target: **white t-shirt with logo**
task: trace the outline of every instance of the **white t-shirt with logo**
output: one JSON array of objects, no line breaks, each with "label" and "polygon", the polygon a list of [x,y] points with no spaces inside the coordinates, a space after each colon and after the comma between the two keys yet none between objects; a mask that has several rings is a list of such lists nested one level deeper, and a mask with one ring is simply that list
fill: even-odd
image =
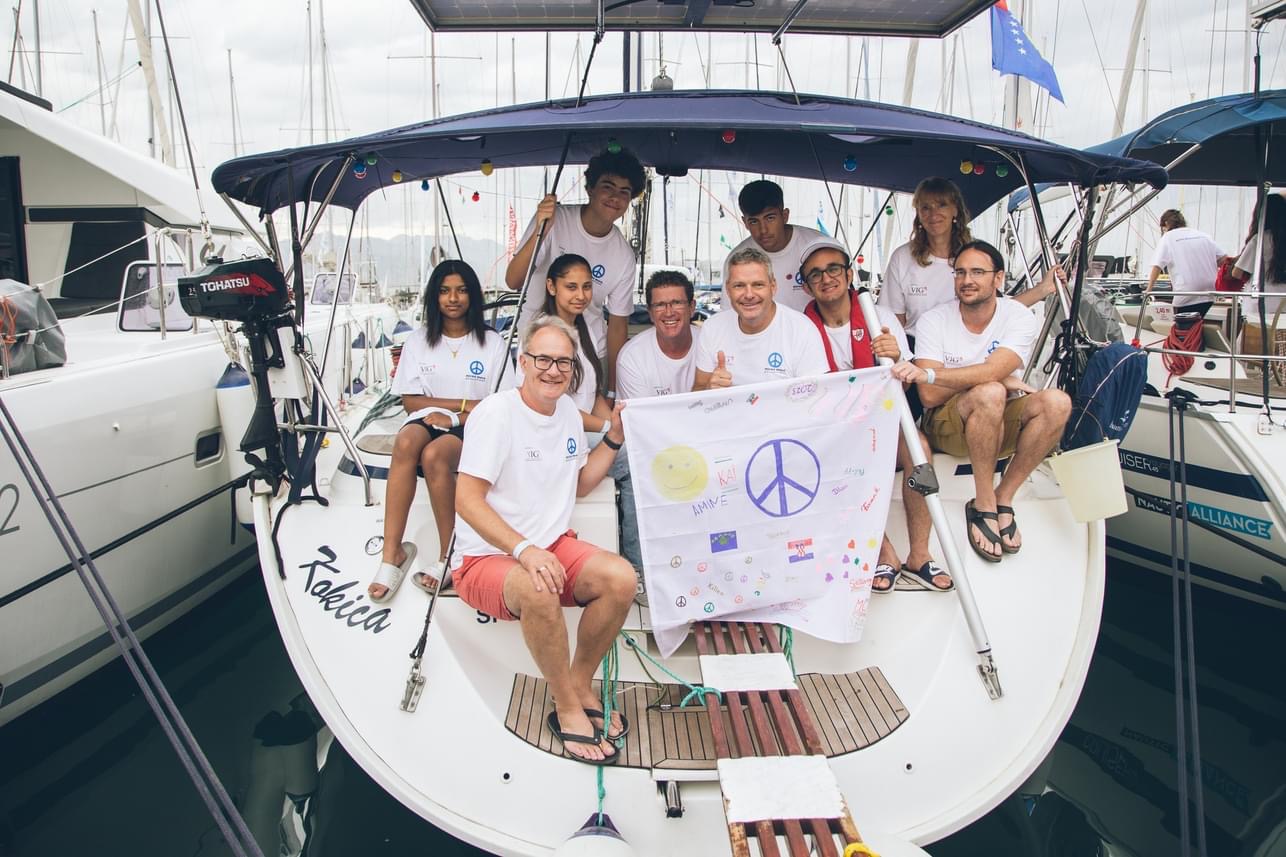
[{"label": "white t-shirt with logo", "polygon": [[[732,252],[747,248],[754,248],[766,253],[770,258],[773,272],[777,279],[776,302],[802,313],[811,298],[804,289],[803,280],[798,274],[804,250],[817,239],[825,237],[818,230],[803,226],[791,225],[792,235],[786,246],[775,253],[768,253],[754,241],[753,237],[748,237],[735,247]],[[725,289],[728,281],[729,268],[725,259],[724,274]]]},{"label": "white t-shirt with logo", "polygon": [[1219,259],[1226,255],[1209,235],[1189,227],[1181,227],[1164,231],[1155,249],[1151,265],[1169,273],[1173,295],[1172,303],[1175,308],[1212,301],[1214,295],[1188,294],[1182,293],[1197,291],[1213,291]]},{"label": "white t-shirt with logo", "polygon": [[1031,357],[1031,351],[1041,325],[1031,310],[1013,299],[997,297],[995,314],[986,329],[977,335],[969,331],[962,320],[958,300],[938,306],[921,316],[916,337],[916,358],[938,361],[947,369],[982,364],[999,346],[1013,351],[1020,359],[1019,366],[1010,374],[1021,378],[1023,368]]},{"label": "white t-shirt with logo", "polygon": [[653,327],[631,338],[619,353],[617,369],[618,396],[622,399],[653,397],[691,391],[694,383],[696,354],[702,328],[690,327],[693,341],[686,355],[676,360],[664,354],[657,343],[656,331]]},{"label": "white t-shirt with logo", "polygon": [[[578,341],[576,351],[576,356],[582,367],[582,382],[575,392],[568,391],[565,395],[571,398],[578,410],[591,413],[595,404],[599,387],[599,379]],[[519,366],[515,374],[515,386],[522,386],[523,374],[520,361]]]},{"label": "white t-shirt with logo", "polygon": [[[545,549],[568,530],[575,502],[577,479],[588,449],[579,412],[569,397],[560,396],[553,415],[546,416],[528,407],[522,400],[519,389],[512,389],[490,396],[471,412],[458,470],[491,483],[485,501],[507,524],[535,544]],[[490,544],[457,514],[455,526],[457,556],[481,556],[505,553],[499,547]]]},{"label": "white t-shirt with logo", "polygon": [[[611,315],[628,317],[634,309],[634,287],[636,272],[635,254],[629,243],[614,225],[605,236],[595,237],[585,231],[581,221],[582,205],[558,205],[548,227],[532,272],[530,288],[519,317],[519,324],[524,327],[542,311],[546,293],[546,277],[549,265],[558,257],[567,253],[579,254],[590,263],[593,282],[591,301],[584,314],[599,357],[606,354],[606,322],[603,316],[604,306]],[[519,242],[520,247],[536,233],[534,217]]]},{"label": "white t-shirt with logo", "polygon": [[704,325],[697,346],[696,368],[708,374],[716,369],[718,352],[724,352],[726,367],[732,377],[734,385],[749,384],[768,380],[826,374],[830,369],[815,324],[801,313],[777,304],[774,317],[766,329],[756,334],[747,334],[741,331],[736,313],[730,310],[713,315]]},{"label": "white t-shirt with logo", "polygon": [[[832,353],[838,370],[848,370],[853,368],[852,345],[853,330],[850,322],[837,327],[824,326],[827,335],[831,342]],[[881,326],[888,327],[891,334],[895,337],[901,353],[900,360],[908,360],[913,358],[903,327],[892,312],[886,308],[876,306],[876,312]]]},{"label": "white t-shirt with logo", "polygon": [[[487,330],[482,345],[472,333],[458,339],[443,335],[436,346],[429,345],[425,328],[421,326],[406,339],[391,386],[391,392],[396,395],[414,395],[450,399],[466,398],[472,400],[482,399],[492,392],[497,370],[510,358],[502,337],[492,330]],[[515,373],[511,363],[505,370],[500,389],[509,389],[515,385]],[[418,419],[434,409],[422,409],[408,416],[407,421]]]},{"label": "white t-shirt with logo", "polygon": [[928,266],[921,266],[912,255],[910,243],[898,247],[889,258],[877,303],[897,314],[906,314],[906,334],[918,337],[918,320],[927,311],[937,306],[955,300],[953,269],[949,260],[931,255]]}]

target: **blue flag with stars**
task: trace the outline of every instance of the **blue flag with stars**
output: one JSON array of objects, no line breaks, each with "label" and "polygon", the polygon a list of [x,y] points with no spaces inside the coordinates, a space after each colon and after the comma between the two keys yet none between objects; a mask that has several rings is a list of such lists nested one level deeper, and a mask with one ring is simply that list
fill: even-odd
[{"label": "blue flag with stars", "polygon": [[1023,77],[1048,90],[1053,97],[1065,104],[1053,66],[1040,55],[1017,20],[1008,10],[1006,0],[1000,0],[990,11],[992,46],[992,68],[1003,74],[1012,74]]}]

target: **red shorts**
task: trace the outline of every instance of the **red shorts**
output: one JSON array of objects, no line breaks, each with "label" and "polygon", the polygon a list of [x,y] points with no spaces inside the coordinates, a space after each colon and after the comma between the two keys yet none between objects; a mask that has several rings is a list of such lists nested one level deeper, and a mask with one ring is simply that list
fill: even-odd
[{"label": "red shorts", "polygon": [[[513,557],[501,553],[481,556],[465,556],[460,567],[452,571],[452,584],[460,598],[470,606],[500,620],[513,620],[517,618],[508,609],[504,601],[504,582],[511,569],[520,565]],[[573,593],[575,581],[587,560],[603,548],[577,539],[574,531],[569,530],[546,549],[555,555],[565,570],[566,580],[560,603],[566,607],[581,606],[575,601]]]}]

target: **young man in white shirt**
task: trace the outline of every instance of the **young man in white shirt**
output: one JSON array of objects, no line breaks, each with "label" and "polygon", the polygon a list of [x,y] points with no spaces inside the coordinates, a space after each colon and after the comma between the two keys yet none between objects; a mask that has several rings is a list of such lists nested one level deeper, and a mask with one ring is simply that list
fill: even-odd
[{"label": "young man in white shirt", "polygon": [[[635,155],[623,149],[616,152],[604,151],[590,160],[585,172],[588,201],[580,205],[559,205],[553,193],[544,197],[505,272],[505,282],[511,290],[521,291],[535,248],[540,223],[548,221],[540,254],[532,268],[531,285],[516,322],[525,328],[539,313],[545,296],[544,283],[549,264],[558,257],[572,252],[589,260],[594,283],[591,303],[584,315],[599,357],[604,359],[603,389],[615,391],[615,365],[628,333],[628,318],[633,309],[636,262],[633,249],[614,224],[628,212],[631,200],[642,192],[646,180],[643,168]],[[609,318],[603,321],[605,307]]]},{"label": "young man in white shirt", "polygon": [[[824,235],[813,228],[789,224],[790,210],[784,207],[784,196],[782,188],[770,180],[756,180],[744,186],[737,198],[743,222],[751,235],[734,248],[733,253],[748,248],[756,248],[766,253],[778,278],[777,303],[801,312],[810,300],[799,277],[799,267],[805,247]],[[725,262],[725,284],[728,277],[728,268]]]},{"label": "young man in white shirt", "polygon": [[829,369],[824,350],[813,326],[801,313],[776,303],[774,299],[777,289],[772,263],[764,252],[756,248],[744,248],[729,255],[724,292],[733,312],[723,311],[710,318],[703,326],[697,350],[694,390],[721,388],[767,380],[825,374]]},{"label": "young man in white shirt", "polygon": [[[904,382],[916,383],[925,412],[921,423],[933,449],[971,459],[976,497],[965,506],[970,547],[983,559],[995,563],[1021,549],[1021,539],[1011,502],[1018,488],[1058,442],[1071,410],[1070,398],[1059,389],[1036,390],[1022,381],[1022,372],[1040,328],[1032,312],[1018,302],[996,297],[1004,282],[1004,258],[990,243],[975,240],[965,244],[956,256],[954,272],[956,300],[929,310],[918,321],[915,361],[896,364],[893,374]],[[998,486],[994,478],[995,463],[1001,456],[1013,454]]]},{"label": "young man in white shirt", "polygon": [[1210,292],[1214,290],[1218,269],[1229,258],[1209,235],[1187,226],[1183,213],[1171,208],[1162,214],[1160,220],[1161,238],[1156,247],[1145,293],[1150,293],[1163,270],[1168,270],[1171,282],[1172,302],[1175,311],[1196,312],[1203,316],[1213,306],[1213,294],[1193,294],[1193,292]]},{"label": "young man in white shirt", "polygon": [[[813,299],[804,310],[805,316],[813,322],[824,346],[831,372],[877,366],[879,357],[895,361],[912,356],[902,326],[892,311],[881,307],[876,308],[881,328],[879,332],[869,330],[852,286],[853,274],[847,249],[830,238],[823,238],[806,248],[800,271],[807,290]],[[891,592],[896,582],[900,569],[907,579],[926,589],[945,592],[955,588],[950,575],[933,561],[929,548],[931,521],[924,495],[904,487],[903,496],[909,543],[907,562],[902,564],[890,540],[885,535],[872,583],[873,592]],[[910,474],[913,464],[904,438],[899,437],[898,460],[904,474]],[[932,456],[927,441],[921,433],[920,438],[926,457]]]},{"label": "young man in white shirt", "polygon": [[[586,495],[606,476],[623,441],[619,404],[604,441],[588,453],[580,413],[565,392],[577,372],[575,332],[558,317],[540,316],[524,333],[520,357],[525,375],[521,387],[491,395],[474,408],[460,460],[456,497],[456,550],[463,560],[452,576],[458,594],[468,605],[502,620],[519,619],[524,639],[554,698],[555,708],[548,720],[551,731],[563,742],[564,752],[576,760],[597,765],[614,764],[620,754],[612,742],[626,734],[630,723],[615,710],[606,725],[590,680],[621,628],[635,593],[635,572],[623,558],[577,539],[568,527],[576,497]],[[582,606],[575,653],[570,653],[563,607]]]},{"label": "young man in white shirt", "polygon": [[[625,400],[667,395],[691,391],[694,379],[696,351],[695,343],[700,330],[689,323],[695,310],[693,283],[681,271],[663,270],[652,274],[645,286],[645,297],[653,327],[630,339],[622,349],[618,361],[618,396]],[[617,482],[621,511],[621,553],[639,573],[639,602],[646,605],[645,591],[642,587],[642,563],[633,493],[627,457],[623,451],[618,454],[612,473]]]}]

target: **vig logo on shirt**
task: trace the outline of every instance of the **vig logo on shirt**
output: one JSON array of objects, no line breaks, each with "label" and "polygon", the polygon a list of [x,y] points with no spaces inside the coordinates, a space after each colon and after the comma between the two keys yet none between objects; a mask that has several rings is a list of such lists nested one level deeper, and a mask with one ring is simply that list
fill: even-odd
[{"label": "vig logo on shirt", "polygon": [[592,276],[596,281],[600,281],[604,278],[606,271],[604,266],[600,264],[593,266],[591,272]]},{"label": "vig logo on shirt", "polygon": [[468,369],[470,374],[476,377],[482,375],[485,369],[484,364],[479,360],[473,360],[469,365]]},{"label": "vig logo on shirt", "polygon": [[573,437],[568,437],[566,441],[566,448],[567,452],[566,461],[574,458],[578,448],[576,441]]},{"label": "vig logo on shirt", "polygon": [[774,351],[769,354],[767,358],[767,365],[773,369],[780,369],[783,364],[784,359],[781,353]]}]

